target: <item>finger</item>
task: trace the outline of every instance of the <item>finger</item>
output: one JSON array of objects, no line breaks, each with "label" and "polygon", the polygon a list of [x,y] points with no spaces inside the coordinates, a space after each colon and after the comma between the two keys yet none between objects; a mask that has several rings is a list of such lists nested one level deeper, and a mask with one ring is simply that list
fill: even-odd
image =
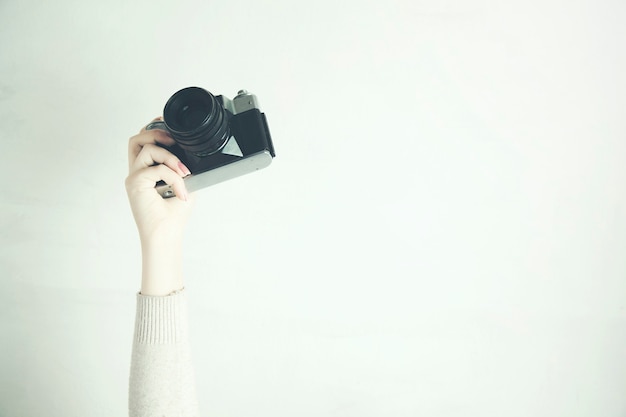
[{"label": "finger", "polygon": [[167,166],[162,164],[158,164],[135,172],[128,177],[126,182],[126,186],[129,193],[144,192],[151,189],[154,193],[157,193],[155,186],[159,181],[163,181],[171,186],[177,197],[181,200],[186,201],[189,199],[187,190],[182,177],[176,172]]},{"label": "finger", "polygon": [[189,170],[180,160],[180,159],[166,149],[162,147],[149,143],[144,145],[137,157],[130,167],[130,172],[132,172],[152,166],[156,164],[164,164],[181,176],[184,177],[190,174]]},{"label": "finger", "polygon": [[164,131],[155,129],[143,132],[134,136],[129,139],[129,167],[132,165],[143,147],[147,144],[160,144],[166,146],[171,146],[175,144],[175,141]]}]

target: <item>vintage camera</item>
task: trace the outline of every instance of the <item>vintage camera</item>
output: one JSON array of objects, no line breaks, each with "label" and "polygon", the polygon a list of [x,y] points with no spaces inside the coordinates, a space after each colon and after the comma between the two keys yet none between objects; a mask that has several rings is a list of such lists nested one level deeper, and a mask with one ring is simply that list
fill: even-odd
[{"label": "vintage camera", "polygon": [[[181,159],[193,174],[185,178],[185,184],[189,192],[203,188],[267,167],[275,156],[274,149],[265,115],[260,110],[256,96],[242,89],[232,100],[220,95],[216,96],[199,87],[189,87],[176,92],[166,103],[163,113],[163,120],[150,123],[145,129],[160,129],[169,133],[177,143],[167,149]],[[162,198],[174,197],[174,192],[170,186],[161,181],[155,186]]]}]

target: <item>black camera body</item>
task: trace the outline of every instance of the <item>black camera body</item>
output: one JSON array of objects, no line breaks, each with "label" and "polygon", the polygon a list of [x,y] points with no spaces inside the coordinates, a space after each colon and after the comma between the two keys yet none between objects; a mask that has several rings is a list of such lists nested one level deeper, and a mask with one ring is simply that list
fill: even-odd
[{"label": "black camera body", "polygon": [[[151,122],[145,130],[158,129],[166,131],[177,143],[167,149],[178,157],[190,170],[192,175],[185,177],[185,183],[188,191],[192,192],[269,166],[275,156],[274,148],[265,116],[260,110],[256,96],[242,89],[232,100],[222,96],[213,96],[210,92],[198,87],[188,87],[177,92],[166,103],[163,113],[163,121]],[[174,197],[174,190],[162,181],[155,186],[163,198]]]}]

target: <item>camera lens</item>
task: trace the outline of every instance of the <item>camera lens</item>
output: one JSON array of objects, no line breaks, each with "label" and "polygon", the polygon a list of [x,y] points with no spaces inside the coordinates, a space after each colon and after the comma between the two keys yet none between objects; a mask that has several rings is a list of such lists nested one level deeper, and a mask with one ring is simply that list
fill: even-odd
[{"label": "camera lens", "polygon": [[190,87],[181,90],[174,94],[165,105],[164,114],[164,121],[172,136],[179,146],[183,149],[201,157],[215,153],[222,148],[230,136],[229,125],[229,114],[222,105],[210,92],[198,87]]}]

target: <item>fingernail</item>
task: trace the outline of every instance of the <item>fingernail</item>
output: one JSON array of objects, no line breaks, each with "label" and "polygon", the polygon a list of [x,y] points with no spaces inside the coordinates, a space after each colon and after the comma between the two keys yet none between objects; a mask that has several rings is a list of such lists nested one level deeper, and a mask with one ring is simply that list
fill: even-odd
[{"label": "fingernail", "polygon": [[185,174],[185,176],[192,174],[191,173],[189,169],[181,162],[179,160],[178,165],[179,169]]}]

